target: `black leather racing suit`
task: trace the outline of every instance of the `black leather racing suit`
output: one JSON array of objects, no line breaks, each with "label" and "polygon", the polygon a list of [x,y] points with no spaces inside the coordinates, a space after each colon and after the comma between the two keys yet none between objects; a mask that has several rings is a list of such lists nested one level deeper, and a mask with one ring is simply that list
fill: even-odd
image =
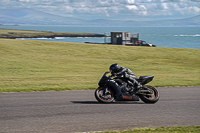
[{"label": "black leather racing suit", "polygon": [[125,67],[120,67],[119,71],[116,73],[112,73],[112,75],[118,75],[116,76],[123,75],[129,80],[133,83],[132,85],[137,87],[139,83],[138,82],[136,79],[138,79],[136,75],[129,69]]}]

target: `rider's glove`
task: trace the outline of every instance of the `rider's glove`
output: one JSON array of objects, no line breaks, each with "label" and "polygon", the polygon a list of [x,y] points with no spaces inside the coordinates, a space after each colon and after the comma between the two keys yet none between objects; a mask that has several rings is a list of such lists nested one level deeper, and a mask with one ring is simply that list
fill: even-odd
[{"label": "rider's glove", "polygon": [[115,77],[116,75],[116,73],[112,73],[112,77]]}]

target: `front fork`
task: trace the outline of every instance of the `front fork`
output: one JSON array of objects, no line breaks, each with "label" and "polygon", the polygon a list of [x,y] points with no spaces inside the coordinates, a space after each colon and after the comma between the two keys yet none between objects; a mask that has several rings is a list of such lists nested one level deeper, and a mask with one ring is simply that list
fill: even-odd
[{"label": "front fork", "polygon": [[104,86],[104,95],[105,95],[109,93],[110,93],[110,91],[108,87],[109,86]]}]

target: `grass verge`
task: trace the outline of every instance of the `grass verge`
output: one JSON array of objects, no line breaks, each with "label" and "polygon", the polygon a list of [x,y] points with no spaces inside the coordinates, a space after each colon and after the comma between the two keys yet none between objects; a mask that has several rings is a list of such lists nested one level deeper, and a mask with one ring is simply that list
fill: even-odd
[{"label": "grass verge", "polygon": [[101,132],[104,133],[200,133],[200,126],[189,126],[187,127],[167,127],[151,128],[138,128],[130,130],[122,131],[111,131]]},{"label": "grass verge", "polygon": [[56,42],[35,41],[29,40],[1,39],[0,40],[0,92],[9,92],[34,91],[57,90],[94,89],[99,86],[97,84],[103,73],[108,70],[110,64],[117,63],[121,66],[124,66],[131,69],[137,76],[154,75],[155,79],[150,84],[157,87],[160,86],[187,86],[200,85],[200,49],[165,48],[157,47],[141,47],[114,45],[86,44],[78,43]]}]

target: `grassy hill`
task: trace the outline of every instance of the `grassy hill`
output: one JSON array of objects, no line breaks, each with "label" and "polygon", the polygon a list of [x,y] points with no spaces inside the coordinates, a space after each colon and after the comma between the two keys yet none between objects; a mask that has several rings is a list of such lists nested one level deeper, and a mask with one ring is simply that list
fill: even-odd
[{"label": "grassy hill", "polygon": [[126,46],[91,44],[56,42],[35,41],[27,40],[1,39],[0,40],[0,92],[23,91],[33,91],[56,90],[88,89],[94,89],[98,87],[97,84],[103,73],[108,70],[110,64],[117,63],[121,66],[124,66],[131,69],[137,76],[154,75],[155,79],[149,84],[155,86],[183,86],[200,85],[200,49],[159,48],[161,47],[142,47]]}]

